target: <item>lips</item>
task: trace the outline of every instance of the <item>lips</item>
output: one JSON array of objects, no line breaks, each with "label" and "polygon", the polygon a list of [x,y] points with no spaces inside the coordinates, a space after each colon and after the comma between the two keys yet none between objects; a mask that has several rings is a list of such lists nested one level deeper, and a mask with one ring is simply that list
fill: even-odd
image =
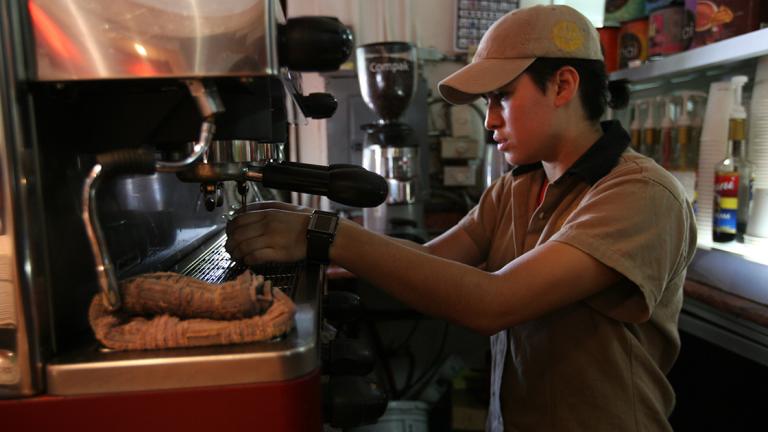
[{"label": "lips", "polygon": [[497,137],[492,138],[497,142],[497,149],[500,151],[505,151],[508,147],[508,140]]}]

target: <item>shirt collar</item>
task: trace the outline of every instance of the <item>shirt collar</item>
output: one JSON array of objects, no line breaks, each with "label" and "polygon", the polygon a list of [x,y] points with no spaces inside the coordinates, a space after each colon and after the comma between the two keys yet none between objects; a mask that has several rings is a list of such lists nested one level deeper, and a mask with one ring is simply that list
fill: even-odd
[{"label": "shirt collar", "polygon": [[[629,145],[630,137],[617,120],[600,122],[603,134],[566,172],[565,175],[577,175],[592,185],[606,175],[616,166],[619,158]],[[541,161],[535,163],[517,166],[511,171],[514,177],[543,168]]]}]

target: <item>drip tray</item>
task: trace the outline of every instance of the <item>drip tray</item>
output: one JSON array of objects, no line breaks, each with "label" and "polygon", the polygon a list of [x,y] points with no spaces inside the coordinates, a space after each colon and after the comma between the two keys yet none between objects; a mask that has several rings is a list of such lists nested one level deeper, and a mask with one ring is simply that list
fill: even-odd
[{"label": "drip tray", "polygon": [[[319,368],[318,330],[319,326],[319,301],[325,269],[321,266],[299,264],[254,266],[253,271],[272,281],[272,285],[285,291],[296,302],[295,328],[284,337],[264,342],[225,346],[138,351],[118,351],[100,350],[98,344],[63,354],[49,362],[46,368],[48,394],[71,395],[171,389],[283,381],[300,377]],[[189,258],[169,269],[213,283],[219,283],[233,278],[246,269],[231,262],[224,248],[225,235],[221,234],[212,239]]]},{"label": "drip tray", "polygon": [[[211,283],[221,283],[233,279],[247,269],[245,265],[234,263],[223,247],[227,236],[219,236],[207,248],[203,253],[190,261],[183,261],[176,266],[173,271]],[[303,263],[294,263],[290,264],[268,264],[249,267],[256,274],[260,274],[272,282],[272,287],[282,289],[286,294],[293,298],[298,280],[298,275],[303,269]]]}]

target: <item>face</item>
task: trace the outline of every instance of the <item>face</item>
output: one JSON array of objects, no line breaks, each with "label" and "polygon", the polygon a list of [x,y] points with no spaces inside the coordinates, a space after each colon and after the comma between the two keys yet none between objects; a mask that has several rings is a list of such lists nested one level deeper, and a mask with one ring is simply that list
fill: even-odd
[{"label": "face", "polygon": [[497,143],[498,150],[504,153],[507,162],[513,165],[527,164],[549,159],[548,156],[552,151],[554,107],[552,100],[551,91],[544,93],[537,87],[528,75],[524,73],[508,84],[497,90],[485,95],[488,104],[486,114],[485,127],[493,132],[493,138]]}]

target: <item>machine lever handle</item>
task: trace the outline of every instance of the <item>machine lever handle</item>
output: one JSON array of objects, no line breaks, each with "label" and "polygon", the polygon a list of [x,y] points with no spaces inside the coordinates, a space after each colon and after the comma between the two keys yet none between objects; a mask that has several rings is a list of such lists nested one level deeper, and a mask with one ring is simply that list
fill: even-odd
[{"label": "machine lever handle", "polygon": [[268,163],[262,169],[262,183],[267,187],[326,196],[333,201],[346,205],[357,207],[375,207],[385,202],[388,192],[388,184],[384,178],[359,166],[343,165],[335,165],[327,166],[288,162],[282,162],[278,164]]}]

